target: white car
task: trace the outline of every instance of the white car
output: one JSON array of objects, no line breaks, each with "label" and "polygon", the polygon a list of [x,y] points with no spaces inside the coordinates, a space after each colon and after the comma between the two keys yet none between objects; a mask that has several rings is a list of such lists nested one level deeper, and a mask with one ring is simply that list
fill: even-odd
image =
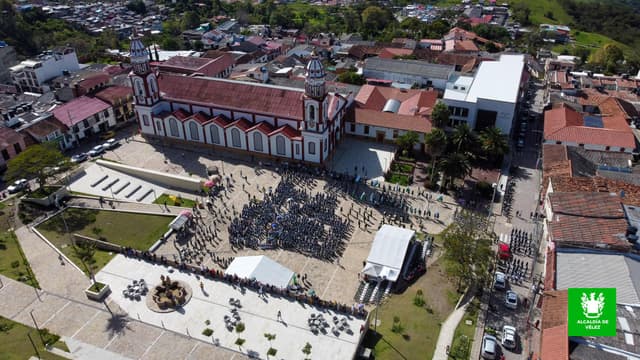
[{"label": "white car", "polygon": [[505,299],[505,306],[508,308],[513,309],[517,309],[518,303],[518,294],[513,291],[510,290],[506,292]]},{"label": "white car", "polygon": [[500,272],[496,272],[495,275],[494,288],[498,290],[502,290],[506,289],[506,277],[504,273]]},{"label": "white car", "polygon": [[96,157],[102,154],[105,150],[103,146],[102,145],[98,145],[94,147],[88,152],[88,155],[92,157]]},{"label": "white car", "polygon": [[86,153],[81,153],[72,156],[70,161],[73,163],[80,163],[86,160],[87,160],[88,156]]},{"label": "white car", "polygon": [[483,359],[492,360],[496,359],[497,352],[498,348],[497,340],[494,336],[490,335],[485,335],[482,340],[481,355]]},{"label": "white car", "polygon": [[28,181],[25,179],[20,179],[15,181],[14,182],[14,183],[7,188],[8,192],[11,194],[19,192],[25,189],[28,185]]},{"label": "white car", "polygon": [[120,145],[120,142],[117,140],[112,138],[112,139],[107,140],[102,146],[104,148],[109,150],[114,148]]},{"label": "white car", "polygon": [[516,328],[512,326],[506,325],[503,328],[503,330],[501,342],[502,346],[508,349],[512,350],[516,348],[517,346],[517,335]]}]

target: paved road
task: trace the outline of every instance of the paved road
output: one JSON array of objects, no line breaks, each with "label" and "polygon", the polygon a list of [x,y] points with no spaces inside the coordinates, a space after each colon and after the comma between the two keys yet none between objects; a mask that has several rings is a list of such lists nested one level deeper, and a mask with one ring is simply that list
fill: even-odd
[{"label": "paved road", "polygon": [[458,307],[450,314],[442,325],[439,334],[434,355],[433,360],[448,360],[447,347],[452,344],[456,328],[464,316],[464,315],[469,304],[473,298],[471,297],[466,303]]}]

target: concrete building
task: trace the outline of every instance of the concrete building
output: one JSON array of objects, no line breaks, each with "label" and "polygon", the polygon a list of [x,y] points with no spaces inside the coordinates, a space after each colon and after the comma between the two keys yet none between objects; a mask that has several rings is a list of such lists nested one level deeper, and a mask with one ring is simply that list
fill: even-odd
[{"label": "concrete building", "polygon": [[212,148],[223,148],[229,151],[244,151],[252,154],[321,164],[329,158],[344,135],[343,117],[354,98],[349,94],[328,93],[325,84],[325,71],[319,58],[314,54],[306,69],[304,89],[233,81],[203,76],[187,76],[180,74],[151,71],[148,52],[138,37],[133,37],[130,50],[133,68],[130,77],[135,103],[135,112],[143,135],[190,146],[197,145]]},{"label": "concrete building", "polygon": [[484,61],[480,65],[474,77],[460,76],[452,78],[447,84],[443,100],[450,108],[451,116],[451,127],[466,121],[472,129],[479,130],[489,127],[496,126],[505,134],[510,134],[514,117],[517,112],[518,104],[529,76],[525,69],[525,62],[524,55],[502,55],[498,61]]},{"label": "concrete building", "polygon": [[94,97],[82,96],[62,105],[54,108],[52,112],[55,119],[66,126],[67,130],[63,138],[60,143],[62,148],[69,148],[78,145],[79,141],[105,131],[116,125],[116,121],[113,108],[110,104]]},{"label": "concrete building", "polygon": [[44,83],[68,72],[79,70],[79,63],[74,49],[70,48],[61,48],[63,49],[50,50],[38,55],[36,58],[23,61],[21,63],[10,68],[11,76],[14,83],[20,91],[24,92],[26,91],[31,92],[42,93],[50,91],[49,86]]},{"label": "concrete building", "polygon": [[446,65],[434,64],[422,61],[414,60],[388,59],[375,58],[367,58],[363,70],[363,75],[368,79],[378,79],[390,81],[411,86],[415,84],[420,87],[432,87],[437,89],[444,90],[448,81],[450,80],[454,73],[454,66]]},{"label": "concrete building", "polygon": [[16,53],[13,47],[8,45],[4,42],[0,40],[0,83],[6,83],[11,82],[11,74],[9,70],[11,66],[15,65],[16,61]]}]

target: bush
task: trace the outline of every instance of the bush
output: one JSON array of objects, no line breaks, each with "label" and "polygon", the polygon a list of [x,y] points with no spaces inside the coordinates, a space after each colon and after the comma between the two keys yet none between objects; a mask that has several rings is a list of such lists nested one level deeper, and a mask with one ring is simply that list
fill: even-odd
[{"label": "bush", "polygon": [[0,318],[0,332],[7,332],[11,330],[15,325],[15,323],[8,321],[1,317]]},{"label": "bush", "polygon": [[422,307],[425,305],[425,301],[422,294],[421,290],[419,290],[413,300],[414,305],[418,307]]},{"label": "bush", "polygon": [[481,181],[476,184],[476,189],[480,196],[486,199],[490,199],[493,194],[493,189],[492,185],[487,182]]},{"label": "bush", "polygon": [[207,328],[203,330],[202,334],[207,337],[208,337],[212,335],[214,331],[211,329],[209,328]]},{"label": "bush", "polygon": [[16,261],[11,262],[11,265],[10,263],[11,268],[17,268],[21,265],[20,264],[19,260],[14,260]]},{"label": "bush", "polygon": [[245,343],[246,340],[241,338],[237,338],[237,340],[235,342],[236,345],[241,346]]},{"label": "bush", "polygon": [[60,336],[55,334],[52,334],[47,328],[43,328],[39,330],[38,330],[43,341],[45,345],[52,345],[60,340]]},{"label": "bush", "polygon": [[273,348],[269,348],[267,354],[267,355],[271,356],[275,356],[277,352],[277,349]]},{"label": "bush", "polygon": [[208,325],[206,326],[210,325],[211,321],[210,323],[210,320],[206,319],[208,320],[205,320],[205,325]]},{"label": "bush", "polygon": [[394,316],[393,320],[393,324],[391,330],[394,333],[402,334],[404,332],[404,328],[400,321],[399,317],[398,316]]},{"label": "bush", "polygon": [[244,323],[240,322],[238,324],[237,322],[235,329],[237,333],[240,333],[244,331],[245,330],[245,326]]}]

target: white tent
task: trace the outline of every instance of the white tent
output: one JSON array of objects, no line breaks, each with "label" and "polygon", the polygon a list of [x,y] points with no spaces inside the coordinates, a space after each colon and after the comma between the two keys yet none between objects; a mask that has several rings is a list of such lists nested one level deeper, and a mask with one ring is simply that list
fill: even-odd
[{"label": "white tent", "polygon": [[241,278],[254,279],[261,283],[275,286],[279,288],[286,288],[290,283],[294,275],[294,272],[271,259],[266,256],[247,256],[243,257],[236,257],[225,271],[225,275],[235,275]]},{"label": "white tent", "polygon": [[365,266],[362,273],[375,278],[385,278],[390,281],[396,281],[400,274],[409,244],[415,235],[415,231],[394,226],[388,225],[383,225],[376,234]]}]

